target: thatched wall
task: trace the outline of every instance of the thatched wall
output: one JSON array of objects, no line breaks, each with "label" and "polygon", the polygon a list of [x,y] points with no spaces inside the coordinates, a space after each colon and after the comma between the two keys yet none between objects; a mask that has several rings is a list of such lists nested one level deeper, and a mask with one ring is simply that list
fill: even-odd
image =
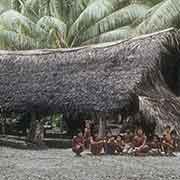
[{"label": "thatched wall", "polygon": [[164,126],[169,125],[173,128],[175,128],[178,135],[180,137],[180,100],[174,97],[168,98],[159,98],[139,97],[140,101],[140,109],[147,120],[154,121],[156,122],[156,133],[161,134]]},{"label": "thatched wall", "polygon": [[[13,111],[20,112],[24,111],[49,112],[59,111],[64,112],[70,111],[89,112],[100,112],[125,111],[132,114],[138,111],[138,107],[139,101],[137,97],[142,96],[147,97],[141,104],[140,109],[149,110],[146,107],[148,103],[153,104],[151,98],[156,99],[158,108],[157,113],[162,114],[158,116],[162,121],[173,117],[169,113],[169,108],[162,107],[162,98],[166,103],[166,99],[172,103],[172,107],[176,106],[180,101],[176,99],[177,87],[178,89],[177,66],[180,55],[179,48],[180,37],[178,31],[173,29],[170,29],[165,31],[132,39],[125,41],[109,45],[82,47],[82,48],[62,50],[39,50],[18,52],[0,51],[0,105],[4,111]],[[170,112],[177,118],[172,119],[178,119],[180,108]],[[178,122],[175,126],[180,129]],[[154,106],[150,107],[155,110]]]}]

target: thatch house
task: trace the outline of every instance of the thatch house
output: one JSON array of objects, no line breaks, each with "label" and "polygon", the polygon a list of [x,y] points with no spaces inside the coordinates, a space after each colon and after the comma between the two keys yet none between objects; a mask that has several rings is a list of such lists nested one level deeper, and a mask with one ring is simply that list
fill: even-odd
[{"label": "thatch house", "polygon": [[20,51],[13,52],[9,51],[0,51],[0,105],[3,111],[28,112],[95,112],[117,112],[128,115],[134,115],[140,111],[146,123],[154,121],[159,132],[165,124],[173,125],[180,136],[180,102],[178,98],[180,91],[180,76],[179,72],[180,62],[180,34],[175,28],[119,42],[108,44],[83,47],[72,49]]}]

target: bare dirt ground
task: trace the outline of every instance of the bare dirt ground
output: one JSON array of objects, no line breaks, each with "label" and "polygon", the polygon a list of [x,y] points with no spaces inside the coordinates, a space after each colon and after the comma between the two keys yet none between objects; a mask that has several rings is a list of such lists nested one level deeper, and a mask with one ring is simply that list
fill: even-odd
[{"label": "bare dirt ground", "polygon": [[86,154],[79,158],[74,156],[70,149],[62,150],[64,149],[53,149],[37,151],[27,150],[20,150],[9,148],[4,147],[0,147],[0,180],[173,180],[175,179],[180,180],[180,156],[174,157],[139,157],[117,156],[106,156],[94,157],[90,155]]}]

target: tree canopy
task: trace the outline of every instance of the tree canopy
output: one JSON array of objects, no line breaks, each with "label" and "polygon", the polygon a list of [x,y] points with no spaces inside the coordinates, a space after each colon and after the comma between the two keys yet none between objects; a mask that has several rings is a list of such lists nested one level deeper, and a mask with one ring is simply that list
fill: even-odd
[{"label": "tree canopy", "polygon": [[138,35],[145,34],[171,27],[180,28],[180,0],[60,0],[2,0],[0,4],[0,49],[10,49],[14,50],[23,49],[50,48],[71,47],[75,47],[90,44],[108,42],[117,40],[121,40],[133,37]]}]

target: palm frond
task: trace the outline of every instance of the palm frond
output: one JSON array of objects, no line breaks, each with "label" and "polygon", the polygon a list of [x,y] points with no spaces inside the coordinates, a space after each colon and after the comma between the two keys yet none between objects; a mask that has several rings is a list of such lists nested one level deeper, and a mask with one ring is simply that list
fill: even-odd
[{"label": "palm frond", "polygon": [[146,19],[140,24],[138,26],[136,29],[136,34],[142,34],[149,33],[171,27],[175,27],[179,28],[180,26],[180,1],[178,0],[165,0],[160,6],[151,16]]},{"label": "palm frond", "polygon": [[[44,16],[37,22],[37,25],[38,29],[43,29],[47,35],[43,37],[47,40],[47,42],[49,43],[48,47],[49,46],[52,48],[62,47],[67,46],[63,43],[65,43],[65,40],[67,31],[67,27],[65,23],[56,18],[52,17]],[[61,43],[61,47],[60,45]]]},{"label": "palm frond", "polygon": [[68,20],[69,22],[69,13],[70,9],[72,6],[73,1],[71,0],[51,0],[50,5],[50,12],[51,16],[52,16],[61,20],[65,22],[66,24]]},{"label": "palm frond", "polygon": [[74,23],[72,22],[76,22],[75,21],[86,8],[86,7],[95,1],[96,0],[74,0],[71,6],[69,13],[69,21],[70,21],[69,23],[70,25]]},{"label": "palm frond", "polygon": [[11,1],[9,0],[0,0],[0,6],[4,8],[5,10],[10,9],[11,5]]},{"label": "palm frond", "polygon": [[122,27],[105,33],[103,33],[95,37],[84,42],[83,41],[81,45],[93,44],[98,43],[110,42],[120,40],[126,39],[130,37],[130,34],[131,30],[130,26],[124,26],[126,27]]},{"label": "palm frond", "polygon": [[33,37],[37,37],[40,33],[41,35],[41,30],[39,33],[38,30],[36,27],[36,24],[34,23],[26,17],[21,14],[18,12],[14,10],[8,10],[0,15],[0,25],[5,27],[6,31],[7,30],[13,31],[17,33],[21,33],[25,35]]},{"label": "palm frond", "polygon": [[11,0],[11,8],[19,12],[21,11],[21,7],[23,4],[22,5],[23,1],[19,0]]},{"label": "palm frond", "polygon": [[0,27],[0,49],[6,49],[15,50],[19,50],[34,49],[39,47],[39,42],[34,40],[34,39],[29,37],[16,32],[11,31],[3,29],[4,28]]},{"label": "palm frond", "polygon": [[0,5],[0,14],[4,12],[4,7]]},{"label": "palm frond", "polygon": [[49,16],[50,14],[50,0],[26,0],[23,7],[22,8],[22,14],[32,20],[32,21],[37,22],[41,17],[45,16]]},{"label": "palm frond", "polygon": [[67,31],[67,27],[65,23],[62,21],[56,18],[48,16],[46,16],[42,17],[37,23],[37,26],[39,26],[47,32],[49,32],[50,29],[55,29],[63,35],[65,36]]},{"label": "palm frond", "polygon": [[145,20],[149,18],[154,14],[152,13],[156,13],[154,12],[167,0],[162,0],[161,2],[155,5],[148,10],[144,15],[144,16],[138,18],[132,23],[132,27],[135,27],[141,23]]},{"label": "palm frond", "polygon": [[1,0],[0,3],[0,14],[4,12],[9,9],[10,9],[10,2],[6,0]]},{"label": "palm frond", "polygon": [[78,35],[94,24],[98,21],[107,16],[118,9],[122,7],[127,3],[127,0],[97,0],[88,5],[87,8],[82,12],[78,18],[71,27],[68,34],[68,42],[71,43],[75,37],[76,39]]},{"label": "palm frond", "polygon": [[135,20],[140,18],[144,16],[147,12],[149,8],[150,7],[142,5],[136,4],[132,4],[117,11],[99,21],[94,25],[87,29],[87,31],[86,31],[80,35],[79,39],[76,40],[79,40],[73,43],[77,44],[78,42],[85,41],[101,34],[121,27],[124,26],[128,25],[135,21]]},{"label": "palm frond", "polygon": [[131,0],[131,4],[136,3],[143,4],[151,7],[163,1],[164,0]]}]

